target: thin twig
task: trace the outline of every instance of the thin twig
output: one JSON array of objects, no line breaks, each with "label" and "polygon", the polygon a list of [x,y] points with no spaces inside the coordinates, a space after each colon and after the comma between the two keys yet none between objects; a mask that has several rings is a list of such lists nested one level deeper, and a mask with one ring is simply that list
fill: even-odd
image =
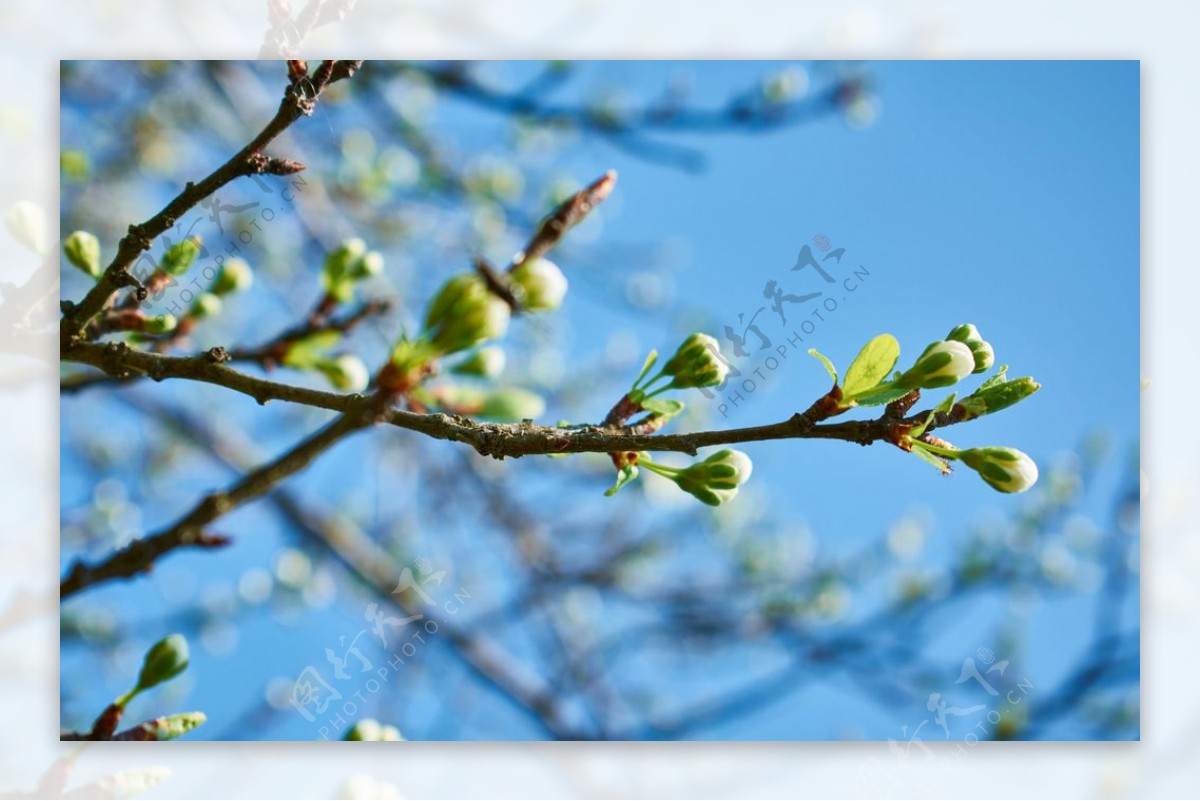
[{"label": "thin twig", "polygon": [[311,79],[305,77],[288,84],[277,113],[244,148],[199,182],[188,182],[183,190],[159,212],[143,223],[130,226],[128,234],[120,240],[115,257],[96,284],[78,304],[65,303],[60,328],[60,343],[65,346],[80,337],[89,324],[111,301],[116,292],[125,287],[133,287],[139,294],[145,290],[130,269],[138,257],[152,246],[154,239],[170,229],[181,216],[226,184],[238,178],[255,174],[291,174],[304,166],[286,159],[268,158],[261,153],[267,145],[299,118],[311,114],[319,96],[328,84],[352,76],[362,63],[355,61],[326,61],[318,68]]},{"label": "thin twig", "polygon": [[286,478],[302,470],[318,456],[352,433],[370,424],[375,416],[369,404],[360,398],[347,408],[343,415],[275,460],[247,475],[227,490],[208,495],[180,520],[156,534],[136,540],[92,565],[78,560],[60,583],[60,597],[64,599],[94,585],[114,579],[131,577],[150,570],[160,556],[181,547],[212,547],[227,544],[228,540],[205,533],[205,527],[235,508],[266,493]]},{"label": "thin twig", "polygon": [[[463,417],[440,414],[421,414],[394,408],[383,415],[385,422],[435,438],[468,444],[482,454],[498,458],[567,453],[634,451],[672,451],[695,455],[700,448],[757,441],[788,439],[833,439],[867,445],[881,440],[899,445],[906,430],[923,421],[931,410],[924,410],[901,419],[884,418],[833,423],[820,423],[821,415],[809,411],[769,425],[681,434],[636,434],[620,428],[586,425],[559,428],[528,423],[506,424],[477,422]],[[361,397],[283,384],[251,376],[224,366],[225,352],[219,348],[197,357],[176,357],[138,351],[120,343],[77,343],[64,352],[63,359],[91,365],[119,377],[141,372],[156,380],[180,378],[222,386],[254,398],[260,405],[276,399],[341,412],[353,410],[361,401]],[[952,413],[936,412],[927,432],[959,421]],[[813,407],[824,406],[824,395]]]}]

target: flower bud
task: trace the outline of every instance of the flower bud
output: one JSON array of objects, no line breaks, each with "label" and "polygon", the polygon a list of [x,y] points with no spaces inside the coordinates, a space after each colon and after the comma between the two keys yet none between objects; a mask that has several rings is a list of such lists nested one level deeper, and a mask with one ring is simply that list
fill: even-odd
[{"label": "flower bud", "polygon": [[185,637],[180,634],[171,634],[153,645],[146,653],[137,682],[134,693],[149,689],[173,678],[185,670],[189,662],[189,649]]},{"label": "flower bud", "polygon": [[211,291],[214,295],[222,296],[245,290],[252,284],[253,278],[252,270],[244,260],[239,258],[235,258],[225,261],[212,286]]},{"label": "flower bud", "polygon": [[972,340],[966,343],[973,355],[975,367],[972,373],[981,373],[991,368],[994,362],[994,352],[992,346],[988,342],[981,340]]},{"label": "flower bud", "polygon": [[179,713],[154,719],[141,725],[147,728],[152,740],[164,741],[175,739],[198,727],[208,721],[205,713],[198,711]]},{"label": "flower bud", "polygon": [[323,274],[328,279],[339,280],[350,273],[352,266],[366,254],[367,250],[365,242],[360,238],[353,238],[344,241],[335,249],[327,254],[324,264]]},{"label": "flower bud", "polygon": [[144,333],[157,335],[169,333],[177,327],[178,321],[174,315],[167,313],[154,317],[146,318],[143,328]]},{"label": "flower bud", "polygon": [[490,393],[485,397],[479,416],[502,422],[511,422],[537,418],[545,412],[545,402],[540,396],[527,390],[513,387],[498,390]]},{"label": "flower bud", "polygon": [[717,386],[725,380],[729,367],[720,357],[719,345],[716,339],[708,335],[700,333],[694,333],[683,341],[675,353],[662,369],[662,374],[673,377],[671,386],[678,388],[693,388]]},{"label": "flower bud", "polygon": [[163,256],[159,266],[162,271],[173,276],[180,276],[188,270],[200,253],[201,245],[199,237],[190,236],[170,247]]},{"label": "flower bud", "polygon": [[216,295],[209,292],[206,292],[199,295],[190,310],[189,313],[191,317],[197,320],[205,319],[220,314],[223,308],[223,304],[221,298]]},{"label": "flower bud", "polygon": [[68,236],[63,245],[64,253],[71,264],[94,278],[98,279],[103,272],[100,264],[101,254],[101,247],[98,238],[89,232],[80,230],[74,232]]},{"label": "flower bud", "polygon": [[5,222],[11,234],[21,243],[39,255],[45,254],[47,250],[47,225],[45,212],[42,207],[31,201],[18,201],[9,208],[5,216]]},{"label": "flower bud", "polygon": [[556,309],[560,306],[568,288],[567,280],[559,268],[552,262],[543,257],[521,262],[508,276],[514,286],[520,288],[523,307],[531,311],[544,311]]},{"label": "flower bud", "polygon": [[772,104],[780,104],[788,102],[802,95],[808,87],[808,75],[801,67],[790,67],[764,78],[761,88],[763,99]]},{"label": "flower bud", "polygon": [[357,356],[345,354],[340,356],[317,363],[316,368],[328,379],[332,386],[339,390],[351,392],[360,392],[367,388],[370,381],[370,375],[365,365]]},{"label": "flower bud", "polygon": [[348,729],[344,737],[344,741],[379,741],[382,728],[378,721],[370,718],[365,718],[357,722]]},{"label": "flower bud", "polygon": [[918,359],[914,365],[895,382],[901,387],[930,389],[953,385],[973,372],[975,368],[975,359],[969,347],[961,342],[951,340],[936,342],[930,345]]},{"label": "flower bud", "polygon": [[366,718],[355,723],[347,732],[343,740],[348,741],[400,741],[405,740],[397,727],[390,725],[381,725],[377,720]]},{"label": "flower bud", "polygon": [[382,272],[383,266],[383,258],[378,252],[372,251],[368,252],[362,239],[354,238],[345,241],[337,248],[329,253],[326,257],[321,277],[322,288],[339,302],[345,302],[350,300],[354,285],[359,281]]},{"label": "flower bud", "polygon": [[972,324],[963,324],[953,328],[945,338],[949,341],[956,341],[961,342],[970,348],[975,362],[973,373],[980,373],[990,369],[994,362],[994,352],[992,346],[982,338],[977,328]]},{"label": "flower bud", "polygon": [[356,278],[363,279],[381,274],[383,270],[384,264],[383,256],[378,251],[369,251],[364,257],[357,262],[354,268],[354,275]]},{"label": "flower bud", "polygon": [[958,402],[957,406],[961,407],[965,413],[964,420],[968,420],[1012,406],[1040,389],[1041,385],[1029,377],[1022,377],[1010,381],[1006,381],[984,388]]},{"label": "flower bud", "polygon": [[1038,480],[1038,469],[1036,463],[1028,456],[1019,450],[1003,447],[987,447],[967,450],[961,453],[960,458],[966,465],[977,471],[988,484],[999,491],[1007,493],[1023,492],[1031,487]]},{"label": "flower bud", "polygon": [[752,462],[746,454],[732,449],[722,449],[679,473],[675,481],[679,487],[710,506],[717,506],[732,500],[736,495],[740,486],[748,480],[752,472]]},{"label": "flower bud", "polygon": [[475,386],[453,385],[443,385],[436,388],[435,395],[438,405],[448,410],[467,415],[478,415],[482,410],[488,394],[485,390]]},{"label": "flower bud", "polygon": [[976,326],[972,324],[962,324],[952,329],[946,336],[946,340],[967,343],[973,340],[983,340]]},{"label": "flower bud", "polygon": [[506,359],[504,350],[496,346],[485,346],[472,353],[469,357],[452,368],[452,372],[462,375],[469,375],[487,378],[492,378],[498,375],[504,368]]},{"label": "flower bud", "polygon": [[452,353],[468,349],[486,340],[501,336],[506,330],[511,314],[508,304],[491,293],[483,279],[473,273],[464,273],[451,278],[441,289],[429,306],[425,322],[425,336],[440,353]]}]

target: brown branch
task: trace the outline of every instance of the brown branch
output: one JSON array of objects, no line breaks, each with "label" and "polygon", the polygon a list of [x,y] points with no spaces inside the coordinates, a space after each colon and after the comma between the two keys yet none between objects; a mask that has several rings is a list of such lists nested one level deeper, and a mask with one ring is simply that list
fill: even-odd
[{"label": "brown branch", "polygon": [[[413,593],[396,594],[395,558],[356,526],[334,518],[299,500],[295,494],[277,485],[266,498],[285,521],[304,536],[325,550],[353,576],[371,590],[380,601],[395,607],[406,616],[430,612]],[[582,735],[569,721],[563,703],[544,682],[538,681],[527,672],[513,667],[514,659],[500,645],[478,633],[487,630],[486,626],[461,627],[446,619],[439,619],[439,630],[448,640],[465,665],[481,679],[509,697],[552,735],[561,739],[579,739]],[[234,471],[244,472],[254,466],[253,456],[232,442],[222,445],[205,421],[190,416],[180,410],[159,405],[147,408],[143,404],[142,411],[154,415],[222,464]]]},{"label": "brown branch", "polygon": [[[304,322],[286,330],[262,345],[228,351],[218,357],[225,362],[246,362],[255,363],[267,369],[277,367],[284,360],[289,345],[314,334],[330,331],[349,333],[366,319],[387,313],[391,307],[391,302],[385,299],[374,299],[366,302],[357,309],[340,317],[325,318],[315,314]],[[60,380],[60,394],[72,394],[95,386],[128,383],[144,378],[145,374],[133,372],[127,375],[118,376],[105,373],[72,375]]]},{"label": "brown branch", "polygon": [[510,271],[526,261],[537,259],[555,246],[562,238],[568,230],[586,218],[593,209],[610,195],[616,183],[617,173],[613,170],[609,170],[601,177],[563,202],[540,222],[535,232],[525,246],[513,258],[509,267]]},{"label": "brown branch", "polygon": [[[819,422],[828,416],[829,394],[823,395],[809,410],[773,424],[735,429],[678,434],[637,434],[621,428],[587,425],[562,428],[529,424],[482,423],[459,416],[416,413],[395,408],[383,413],[383,420],[398,427],[421,433],[433,438],[465,443],[484,455],[500,458],[567,453],[635,451],[672,451],[693,455],[703,447],[780,439],[833,439],[867,445],[880,440],[900,445],[905,432],[929,415],[928,409],[901,419],[884,418],[833,423]],[[77,343],[64,351],[63,360],[89,364],[119,378],[140,372],[156,380],[180,378],[223,386],[254,398],[261,404],[276,399],[344,413],[359,407],[363,397],[288,385],[240,373],[221,363],[227,354],[219,348],[200,356],[174,357],[135,350],[122,343]],[[955,414],[938,412],[926,431],[961,422]]]},{"label": "brown branch", "polygon": [[115,256],[97,283],[77,305],[65,301],[60,326],[60,342],[64,347],[80,337],[89,324],[112,300],[115,293],[125,287],[133,287],[141,298],[144,288],[130,270],[138,257],[152,246],[153,240],[174,226],[181,216],[226,184],[240,177],[263,173],[286,174],[298,171],[303,165],[284,159],[266,157],[262,152],[265,147],[299,118],[311,114],[319,96],[329,83],[352,76],[361,65],[360,61],[326,61],[317,69],[312,78],[304,77],[289,84],[276,114],[244,148],[199,182],[188,182],[183,190],[161,210],[143,223],[130,226],[128,234],[120,240]]},{"label": "brown branch", "polygon": [[239,506],[264,494],[288,477],[302,470],[318,456],[352,433],[370,424],[376,416],[370,403],[357,396],[339,418],[270,463],[250,473],[227,490],[208,495],[185,516],[169,527],[153,535],[139,539],[93,564],[77,561],[60,583],[60,598],[64,599],[89,587],[112,579],[127,578],[149,571],[160,556],[181,547],[211,547],[225,544],[229,541],[206,533],[205,528],[215,520]]}]

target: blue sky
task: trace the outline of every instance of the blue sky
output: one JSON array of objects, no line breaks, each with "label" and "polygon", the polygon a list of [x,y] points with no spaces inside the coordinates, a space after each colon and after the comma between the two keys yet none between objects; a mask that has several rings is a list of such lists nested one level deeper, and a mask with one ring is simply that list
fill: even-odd
[{"label": "blue sky", "polygon": [[[588,292],[599,280],[587,270],[637,273],[639,265],[560,262],[574,285],[562,312],[568,362],[601,353],[618,330],[633,338],[637,351],[668,350],[701,320],[714,333],[763,306],[763,284],[774,278],[789,292],[826,292],[812,305],[790,307],[786,329],[768,308],[758,319],[777,346],[828,298],[838,305],[726,418],[710,406],[715,426],[744,426],[782,420],[827,389],[826,372],[803,351],[816,346],[843,369],[865,341],[882,331],[894,334],[902,345],[901,366],[957,323],[974,322],[1015,376],[1032,375],[1044,385],[1039,395],[1020,406],[947,434],[956,445],[1013,445],[1049,466],[1099,429],[1123,451],[1135,446],[1139,435],[1139,66],[1137,62],[873,62],[865,65],[881,107],[873,123],[859,131],[835,115],[807,125],[755,134],[670,135],[704,152],[706,169],[693,174],[640,160],[587,136],[554,166],[584,181],[614,167],[621,174],[616,195],[604,208],[598,242],[665,242],[673,255],[664,280],[670,302],[636,315]],[[998,495],[970,472],[943,479],[913,457],[880,446],[867,450],[839,442],[750,444],[758,490],[738,501],[768,505],[773,515],[811,529],[822,552],[847,552],[882,535],[897,516],[912,512],[933,521],[926,559],[936,564],[979,519],[1015,513],[1028,498]],[[922,720],[924,698],[900,719],[833,684],[803,689],[794,713],[761,715],[711,737],[899,737],[899,728]],[[318,613],[299,632],[282,630],[266,617],[247,621],[232,655],[197,655],[197,676],[251,664],[264,676],[289,672],[357,622],[355,603]],[[695,102],[709,104],[785,65],[760,62],[608,63],[586,67],[640,96],[653,95],[672,72],[692,73]],[[1023,665],[1038,685],[1051,685],[1085,642],[1090,604],[1047,600],[1028,613]],[[995,606],[947,617],[930,649],[953,667],[994,637]],[[269,560],[280,541],[265,535],[201,565],[201,556],[178,556],[199,578]],[[846,252],[839,264],[825,263],[838,282],[827,286],[812,271],[790,272],[800,249],[821,234]],[[488,145],[487,113],[449,103],[437,121],[465,144]],[[196,685],[187,703],[215,714],[241,709],[255,690],[247,684],[234,697],[209,685]],[[153,590],[148,583],[95,593],[131,607]],[[85,490],[64,450],[64,507],[78,502]],[[64,145],[82,142],[82,104],[64,117]],[[271,736],[307,738],[311,729],[294,716]],[[334,114],[312,120],[314,139],[327,138],[341,122]],[[333,453],[323,476],[350,467],[354,454]],[[223,481],[219,472],[198,470],[190,479],[200,487]],[[526,65],[494,68],[499,77],[521,75]],[[263,519],[248,509],[238,519],[245,528]],[[597,397],[594,416],[601,417],[612,399]],[[281,448],[288,432],[273,431],[268,441]],[[841,281],[863,270],[851,293]],[[1102,522],[1109,509],[1098,504],[1089,511]],[[179,501],[193,488],[176,486]]]}]

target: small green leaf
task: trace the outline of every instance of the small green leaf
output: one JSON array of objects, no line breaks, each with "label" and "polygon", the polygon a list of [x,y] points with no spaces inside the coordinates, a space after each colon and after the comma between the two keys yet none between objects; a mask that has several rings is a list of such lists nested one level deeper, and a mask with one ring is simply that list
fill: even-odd
[{"label": "small green leaf", "polygon": [[1002,365],[998,370],[996,374],[985,381],[976,392],[977,393],[983,390],[1003,383],[1007,380],[1006,373],[1008,369],[1008,365]]},{"label": "small green leaf", "polygon": [[644,363],[639,374],[631,387],[637,387],[653,367],[657,361],[658,355],[656,350],[651,350]]},{"label": "small green leaf", "polygon": [[159,268],[165,273],[175,276],[180,276],[188,270],[201,252],[200,238],[196,236],[191,236],[171,246],[164,254],[159,264]]},{"label": "small green leaf", "polygon": [[843,383],[843,393],[849,399],[874,388],[884,380],[896,365],[900,354],[900,346],[895,337],[890,334],[883,334],[874,338],[863,347],[848,369]]},{"label": "small green leaf", "polygon": [[831,361],[825,356],[815,349],[811,348],[807,351],[810,355],[822,362],[834,383],[836,385],[838,381],[838,375],[836,369]]},{"label": "small green leaf", "polygon": [[855,404],[861,406],[875,406],[887,404],[908,394],[911,390],[889,384],[885,384],[851,398]]},{"label": "small green leaf", "polygon": [[951,468],[946,460],[925,450],[916,443],[910,452],[933,466],[943,474],[947,474],[951,472]]},{"label": "small green leaf", "polygon": [[908,436],[914,440],[922,436],[934,417],[934,412],[932,410],[926,414],[924,420],[908,431]]},{"label": "small green leaf", "polygon": [[956,400],[957,393],[952,393],[940,402],[933,410],[934,413],[948,413],[953,406]]},{"label": "small green leaf", "polygon": [[660,398],[645,399],[641,404],[644,410],[665,418],[669,420],[680,414],[684,410],[685,406],[683,402],[676,400]]},{"label": "small green leaf", "polygon": [[605,496],[611,497],[625,485],[638,477],[639,469],[635,464],[630,464],[620,469],[614,485],[605,492]]},{"label": "small green leaf", "polygon": [[326,360],[326,354],[340,341],[342,334],[337,331],[322,331],[290,344],[282,363],[290,367],[298,369],[314,369]]}]

